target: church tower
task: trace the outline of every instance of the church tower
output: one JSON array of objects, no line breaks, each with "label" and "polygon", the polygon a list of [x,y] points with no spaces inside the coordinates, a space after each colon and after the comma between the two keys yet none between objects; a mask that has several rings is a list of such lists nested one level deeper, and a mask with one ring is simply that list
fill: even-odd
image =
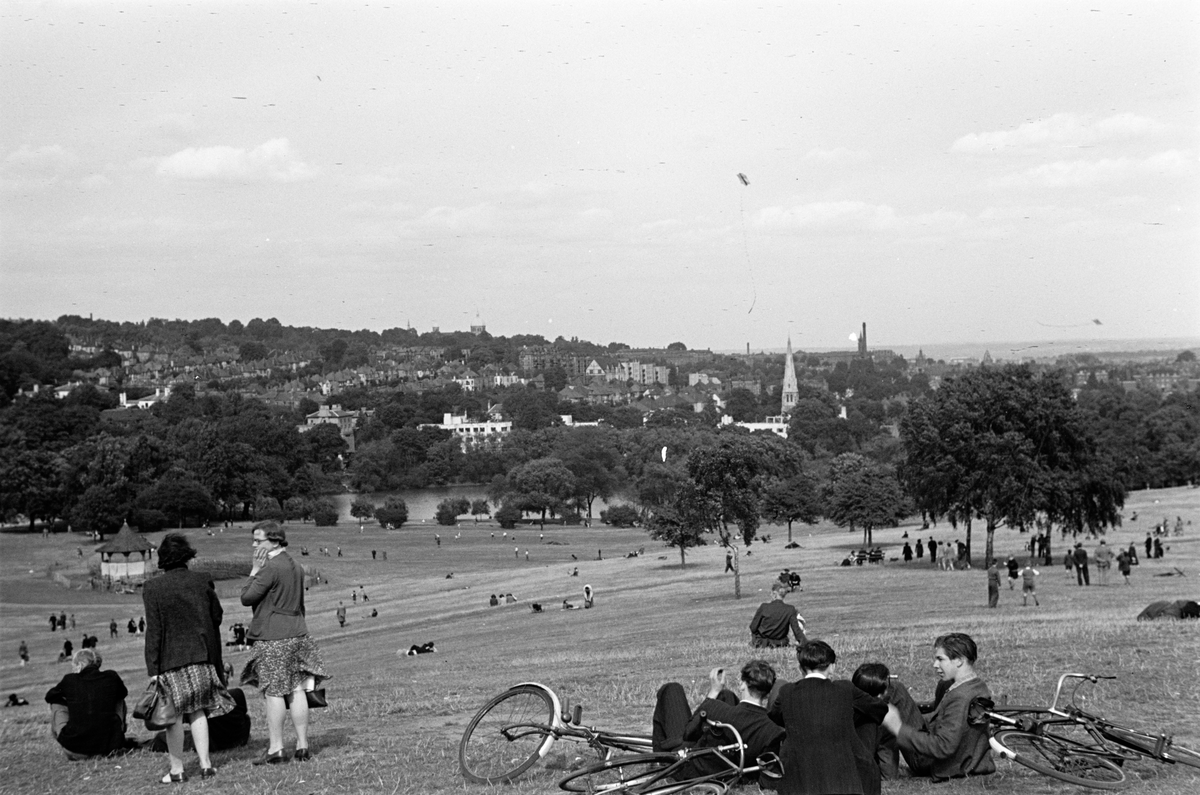
[{"label": "church tower", "polygon": [[788,415],[798,402],[798,384],[796,376],[792,346],[789,334],[785,360],[784,375],[782,387],[781,414]]}]

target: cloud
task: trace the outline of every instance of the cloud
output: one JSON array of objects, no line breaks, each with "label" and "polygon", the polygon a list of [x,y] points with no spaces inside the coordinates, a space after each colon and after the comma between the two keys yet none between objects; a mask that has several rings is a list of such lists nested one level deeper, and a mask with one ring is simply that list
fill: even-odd
[{"label": "cloud", "polygon": [[78,161],[77,155],[59,145],[48,145],[34,148],[28,145],[24,145],[4,158],[4,172],[32,176],[42,176],[47,177],[59,175],[71,169]]},{"label": "cloud", "polygon": [[861,162],[869,158],[869,153],[863,150],[852,150],[840,147],[829,150],[813,148],[804,155],[803,160],[825,163],[848,162]]},{"label": "cloud", "polygon": [[286,138],[276,138],[249,150],[225,146],[185,149],[158,161],[156,172],[159,176],[178,179],[211,180],[259,180],[291,182],[316,176],[317,170],[301,161],[291,148]]},{"label": "cloud", "polygon": [[951,152],[971,154],[992,153],[1007,150],[1027,150],[1048,147],[1078,147],[1146,138],[1164,129],[1164,125],[1152,119],[1126,113],[1098,120],[1077,114],[1061,113],[1048,118],[1024,123],[1013,130],[1009,130],[968,134],[956,140],[951,147]]},{"label": "cloud", "polygon": [[1123,180],[1136,177],[1180,175],[1195,169],[1196,159],[1194,155],[1177,150],[1169,150],[1146,158],[1108,158],[1093,160],[1081,159],[1048,163],[1029,169],[992,178],[986,182],[989,188],[1067,187],[1076,187]]}]

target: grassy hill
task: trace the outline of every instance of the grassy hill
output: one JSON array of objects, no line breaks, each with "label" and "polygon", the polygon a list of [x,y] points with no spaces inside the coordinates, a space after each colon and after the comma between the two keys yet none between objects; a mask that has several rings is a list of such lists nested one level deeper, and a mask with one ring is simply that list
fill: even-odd
[{"label": "grassy hill", "polygon": [[[419,525],[388,533],[377,528],[289,526],[290,551],[330,581],[308,592],[308,622],[335,677],[328,682],[329,708],[312,715],[313,762],[266,769],[248,765],[267,746],[261,699],[249,698],[255,726],[249,748],[214,755],[218,779],[184,785],[213,792],[478,793],[490,788],[465,783],[457,771],[457,742],[467,721],[486,699],[514,683],[535,679],[554,688],[565,702],[584,705],[584,722],[610,728],[648,731],[655,690],[666,680],[682,681],[694,699],[702,692],[706,670],[717,664],[733,669],[754,656],[765,656],[789,679],[799,675],[792,652],[751,650],[746,625],[781,567],[800,570],[804,589],[789,597],[806,619],[810,635],[829,641],[839,654],[839,674],[846,677],[861,661],[884,660],[922,699],[932,694],[931,643],[935,635],[954,630],[972,633],[981,648],[980,670],[994,692],[1024,703],[1049,701],[1057,675],[1068,670],[1115,674],[1093,703],[1104,714],[1162,730],[1199,749],[1200,627],[1193,623],[1137,623],[1134,616],[1151,600],[1200,597],[1200,489],[1133,493],[1125,510],[1142,516],[1110,536],[1110,544],[1140,543],[1154,521],[1178,515],[1195,522],[1160,561],[1141,561],[1128,588],[1113,570],[1107,586],[1078,587],[1060,564],[1039,568],[1040,607],[1021,607],[1020,592],[1003,587],[999,609],[988,610],[983,570],[943,572],[917,562],[846,568],[836,565],[859,537],[825,525],[794,530],[801,549],[787,551],[785,528],[763,528],[774,537],[741,557],[743,599],[736,599],[720,548],[694,549],[681,569],[677,551],[660,547],[638,529],[578,528],[517,529],[516,539],[493,525],[464,523],[457,531]],[[118,670],[134,693],[146,684],[141,641],[124,633],[124,621],[141,614],[140,597],[63,590],[46,578],[48,567],[57,560],[65,572],[87,567],[76,538],[0,533],[2,693],[21,692],[33,706],[0,712],[0,764],[6,793],[61,792],[85,783],[91,793],[158,792],[166,756],[140,752],[123,758],[69,763],[48,734],[42,694],[69,670],[53,661],[65,636],[47,631],[50,611],[74,613],[79,626],[66,634],[77,646],[84,630],[100,636],[106,666]],[[1002,761],[997,776],[946,785],[957,791],[1058,792],[1067,786]],[[1127,770],[1139,793],[1189,793],[1200,790],[1200,770],[1136,763]],[[496,790],[515,795],[548,792],[581,750],[569,745],[517,783]],[[190,533],[202,557],[220,560],[250,559],[248,527],[208,536]],[[236,599],[240,580],[220,583],[226,626],[251,615]],[[876,533],[891,557],[898,557],[904,531],[915,540],[919,524]],[[558,610],[564,597],[580,602],[585,582],[597,591],[595,610]],[[1004,529],[997,533],[997,554],[1017,553],[1025,537]],[[924,792],[934,788],[925,781],[885,782],[885,792]],[[408,645],[433,640],[436,655],[402,656]],[[945,524],[920,533],[950,542],[960,535]],[[16,645],[26,639],[34,661],[26,668],[17,666]],[[519,603],[489,608],[489,595],[512,592]],[[347,627],[339,630],[333,613],[340,600],[350,609]],[[116,641],[107,639],[110,616],[123,626]],[[350,601],[356,586],[363,586],[370,602]],[[529,610],[534,600],[547,607],[541,615]],[[228,656],[239,670],[247,654]],[[1067,547],[1055,536],[1058,560]],[[1165,577],[1177,567],[1189,575]],[[389,556],[372,560],[371,549]]]}]

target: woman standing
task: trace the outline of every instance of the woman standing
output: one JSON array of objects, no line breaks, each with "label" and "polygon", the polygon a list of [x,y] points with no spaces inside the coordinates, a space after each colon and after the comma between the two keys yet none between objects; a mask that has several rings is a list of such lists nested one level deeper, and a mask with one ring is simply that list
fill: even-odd
[{"label": "woman standing", "polygon": [[305,691],[313,690],[321,680],[327,678],[317,645],[308,635],[305,621],[303,569],[285,552],[287,544],[285,531],[275,521],[256,524],[253,530],[254,560],[249,579],[242,589],[241,604],[253,607],[253,619],[247,636],[254,644],[252,657],[242,674],[241,682],[263,689],[270,744],[265,754],[252,764],[258,765],[283,763],[286,759],[283,750],[283,727],[285,713],[289,713],[297,736],[293,759],[302,761],[310,758],[307,735],[308,703]]},{"label": "woman standing", "polygon": [[209,574],[190,571],[186,565],[197,553],[182,533],[170,533],[163,538],[158,550],[158,565],[164,574],[146,581],[143,594],[147,623],[145,655],[149,676],[158,678],[178,717],[175,723],[166,728],[165,736],[171,768],[162,779],[163,783],[186,781],[183,757],[185,716],[189,723],[203,779],[216,775],[209,756],[208,718],[226,714],[234,706],[225,687],[219,627],[224,613]]}]

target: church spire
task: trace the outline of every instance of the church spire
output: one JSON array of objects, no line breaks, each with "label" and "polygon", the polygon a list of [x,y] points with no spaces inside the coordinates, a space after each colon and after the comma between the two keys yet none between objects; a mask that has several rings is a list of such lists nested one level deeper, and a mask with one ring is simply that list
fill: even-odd
[{"label": "church spire", "polygon": [[791,340],[789,334],[788,338],[784,369],[784,376],[782,385],[781,414],[788,415],[798,402],[798,388]]}]

